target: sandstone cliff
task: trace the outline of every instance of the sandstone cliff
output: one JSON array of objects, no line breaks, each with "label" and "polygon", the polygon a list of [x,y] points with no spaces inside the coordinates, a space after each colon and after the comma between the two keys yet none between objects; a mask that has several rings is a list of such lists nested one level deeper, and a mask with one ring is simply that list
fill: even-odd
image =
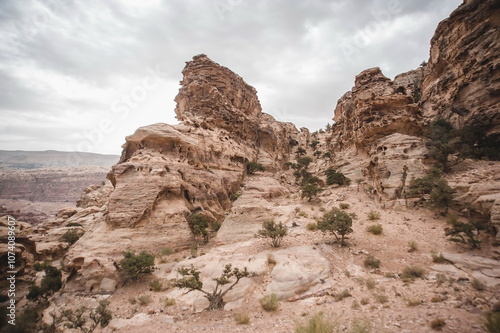
[{"label": "sandstone cliff", "polygon": [[[104,278],[118,280],[111,257],[121,255],[122,250],[131,249],[156,251],[163,247],[188,247],[192,240],[186,217],[192,213],[202,213],[215,221],[222,221],[232,205],[232,199],[238,191],[246,175],[246,162],[259,161],[269,170],[278,170],[287,159],[295,144],[303,135],[292,124],[278,122],[270,116],[262,113],[255,89],[247,84],[238,75],[214,62],[205,55],[197,55],[185,66],[178,96],[176,112],[182,123],[175,126],[160,123],[139,128],[133,135],[127,137],[120,160],[107,175],[113,187],[105,204],[100,207],[92,206],[94,202],[106,199],[97,189],[89,189],[88,193],[99,200],[80,199],[88,206],[84,211],[93,210],[92,215],[80,213],[81,218],[90,230],[70,251],[68,258],[73,268],[81,273],[74,288],[90,288]],[[104,245],[110,236],[115,242],[112,247]],[[73,216],[67,221],[78,221]],[[96,265],[102,268],[95,271]]]},{"label": "sandstone cliff", "polygon": [[430,121],[441,118],[448,120],[457,127],[477,125],[486,127],[488,134],[500,133],[499,99],[500,93],[500,45],[498,36],[500,35],[500,6],[497,0],[472,0],[465,2],[446,19],[439,24],[434,36],[431,41],[430,56],[424,80],[422,84],[422,112],[425,120]]}]

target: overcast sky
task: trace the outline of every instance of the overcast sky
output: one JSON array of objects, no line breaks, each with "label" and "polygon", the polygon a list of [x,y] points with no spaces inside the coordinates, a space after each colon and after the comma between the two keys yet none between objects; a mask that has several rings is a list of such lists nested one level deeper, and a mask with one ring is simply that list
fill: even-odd
[{"label": "overcast sky", "polygon": [[176,123],[173,100],[177,93],[184,65],[196,54],[205,53],[213,60],[235,71],[248,83],[256,88],[264,111],[283,121],[287,121],[316,130],[331,121],[337,100],[352,87],[355,75],[367,68],[378,66],[388,78],[417,67],[428,58],[430,40],[438,23],[449,15],[463,1],[457,0],[166,0],[0,0],[0,149],[84,151],[119,154],[126,135],[132,134],[138,127],[159,122]]}]

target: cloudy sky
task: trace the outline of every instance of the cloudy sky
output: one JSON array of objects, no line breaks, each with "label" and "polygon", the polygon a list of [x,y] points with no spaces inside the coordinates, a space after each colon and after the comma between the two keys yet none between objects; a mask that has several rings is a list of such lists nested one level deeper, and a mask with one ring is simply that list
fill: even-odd
[{"label": "cloudy sky", "polygon": [[463,1],[459,0],[147,0],[0,0],[0,149],[83,151],[120,154],[125,135],[131,135],[136,128],[157,122],[176,123],[173,100],[178,90],[185,62],[200,53],[205,53],[213,60],[235,71],[257,90],[264,111],[283,121],[288,121],[315,130],[331,122],[336,102],[353,84],[355,75],[367,68],[379,66],[388,78],[415,68],[428,57],[430,40],[438,23],[449,15]]}]

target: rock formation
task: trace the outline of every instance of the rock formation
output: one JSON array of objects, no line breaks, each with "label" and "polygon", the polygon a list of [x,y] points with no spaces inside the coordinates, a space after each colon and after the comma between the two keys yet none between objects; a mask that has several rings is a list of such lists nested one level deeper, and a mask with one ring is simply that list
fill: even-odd
[{"label": "rock formation", "polygon": [[[74,270],[86,277],[77,284],[88,286],[90,280],[98,284],[103,278],[118,279],[110,256],[121,255],[121,251],[128,249],[157,251],[161,247],[187,247],[193,239],[186,219],[189,214],[201,213],[213,220],[222,222],[232,203],[231,198],[239,190],[246,173],[246,162],[259,160],[269,170],[280,169],[302,134],[291,124],[278,122],[268,115],[262,113],[255,89],[247,84],[238,75],[214,62],[204,55],[197,55],[183,69],[182,86],[176,99],[177,103],[176,112],[181,124],[174,126],[160,123],[139,128],[133,135],[127,137],[120,160],[107,175],[113,187],[106,204],[101,207],[96,203],[108,194],[91,195],[99,200],[81,198],[87,207],[84,212],[93,208],[95,217],[89,220],[89,213],[84,218],[90,229],[74,247],[68,257]],[[122,240],[120,244],[113,244],[113,248],[104,245],[108,237]],[[106,221],[105,225],[99,220],[101,215]],[[95,189],[89,189],[89,193],[95,193]]]},{"label": "rock formation", "polygon": [[448,119],[455,127],[472,126],[486,126],[488,134],[500,134],[500,118],[498,110],[498,104],[500,93],[500,46],[498,39],[500,32],[500,6],[497,0],[474,0],[466,1],[447,18],[440,23],[431,41],[430,56],[422,86],[422,112],[425,120]]}]

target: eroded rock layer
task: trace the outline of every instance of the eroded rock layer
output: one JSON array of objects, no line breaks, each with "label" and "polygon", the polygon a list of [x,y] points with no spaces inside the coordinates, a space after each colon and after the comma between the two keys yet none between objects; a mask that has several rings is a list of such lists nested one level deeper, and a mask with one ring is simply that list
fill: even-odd
[{"label": "eroded rock layer", "polygon": [[445,20],[440,23],[431,42],[430,57],[428,66],[422,86],[422,109],[424,118],[428,121],[439,119],[448,119],[455,127],[472,126],[486,126],[488,134],[500,133],[499,99],[500,93],[500,45],[498,36],[500,35],[500,5],[498,1],[492,0],[472,0],[466,1]]}]

